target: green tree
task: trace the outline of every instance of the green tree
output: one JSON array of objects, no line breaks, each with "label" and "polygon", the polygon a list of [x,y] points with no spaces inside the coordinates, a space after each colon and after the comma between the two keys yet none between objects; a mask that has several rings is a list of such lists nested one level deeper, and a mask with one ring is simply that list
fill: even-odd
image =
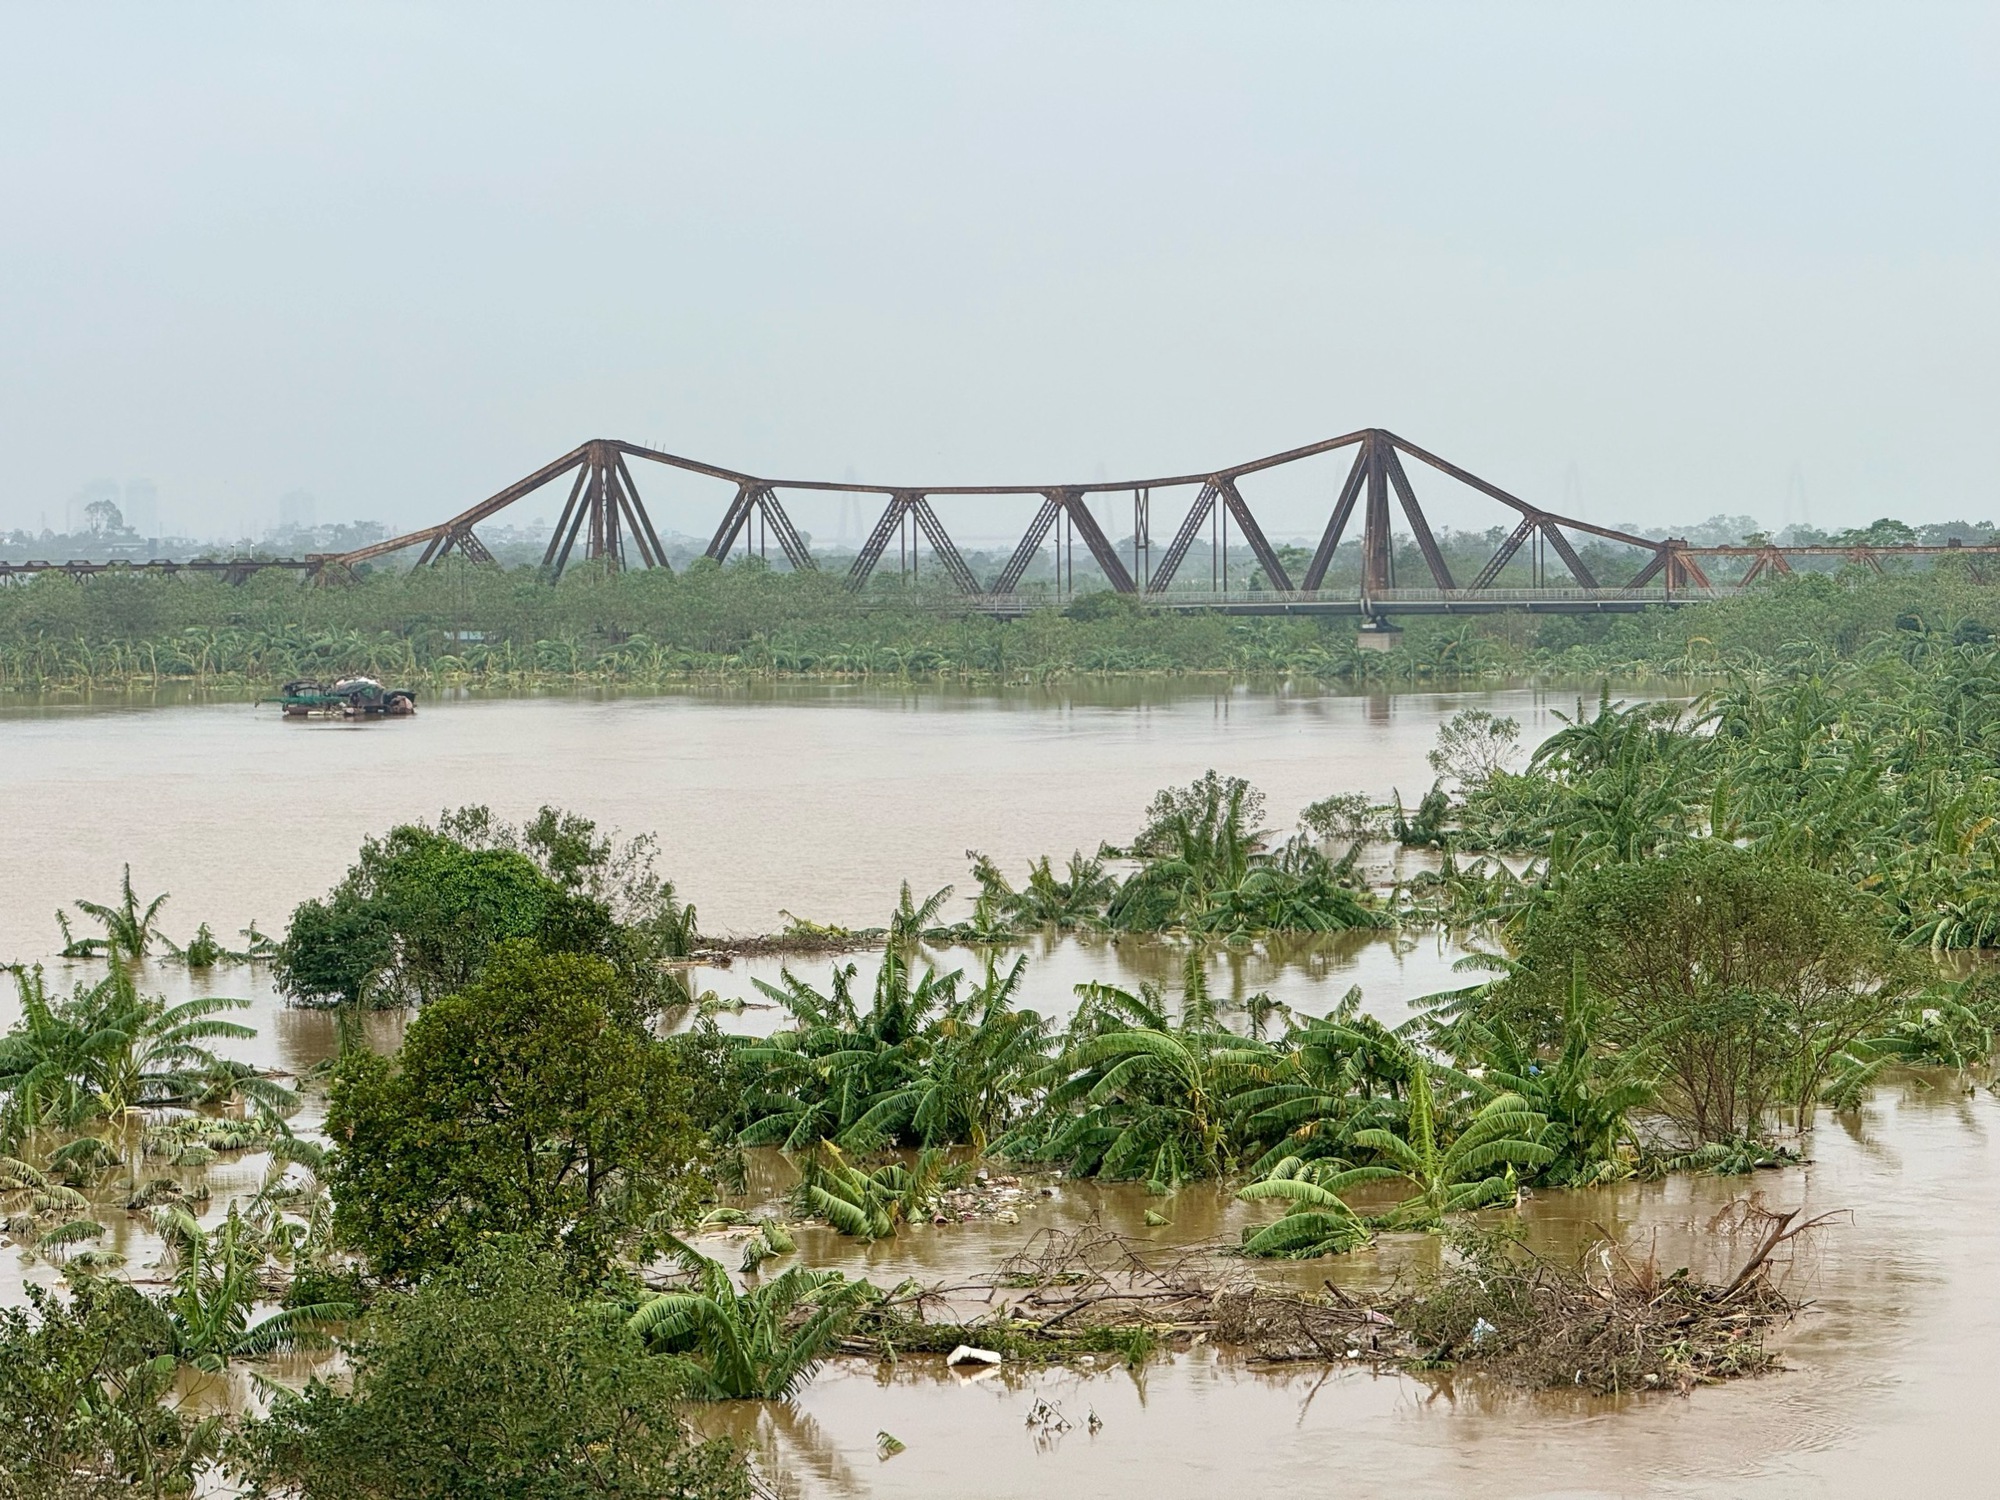
[{"label": "green tree", "polygon": [[1531,925],[1518,975],[1496,989],[1497,1004],[1535,1034],[1556,1034],[1577,965],[1604,1006],[1598,1029],[1603,1043],[1660,1060],[1660,1105],[1695,1146],[1758,1131],[1773,1105],[1794,1107],[1805,1126],[1831,1073],[1854,1042],[1884,1031],[1925,983],[1924,966],[1889,937],[1880,907],[1845,882],[1774,854],[1703,840],[1637,864],[1610,865],[1578,875]]},{"label": "green tree", "polygon": [[514,1240],[488,1243],[412,1292],[381,1298],[347,1347],[353,1382],[345,1393],[316,1378],[301,1395],[280,1395],[267,1418],[250,1420],[230,1451],[230,1469],[251,1497],[288,1500],[748,1500],[748,1470],[727,1443],[691,1443],[680,1418],[681,1369],[647,1352],[617,1305],[576,1300],[564,1266]]},{"label": "green tree", "polygon": [[308,900],[294,909],[285,937],[277,944],[273,974],[281,991],[297,1000],[357,1005],[370,998],[371,986],[392,967],[396,954],[396,932],[385,912],[377,905],[343,889],[326,900]]},{"label": "green tree", "polygon": [[67,1297],[29,1284],[24,1306],[0,1309],[0,1496],[8,1500],[118,1500],[191,1495],[220,1445],[220,1417],[193,1418],[177,1402],[169,1330],[161,1310],[126,1283],[81,1277]]},{"label": "green tree", "polygon": [[676,900],[672,886],[655,872],[652,841],[638,838],[621,846],[597,834],[592,821],[547,807],[521,829],[499,821],[483,806],[443,814],[436,825],[408,823],[363,843],[357,862],[327,897],[298,906],[274,959],[279,987],[296,999],[344,1004],[424,1002],[466,986],[502,943],[529,938],[546,950],[596,954],[615,964],[626,981],[626,1003],[636,1012],[687,999],[684,981],[664,969],[661,961],[686,956],[696,939],[694,911]]},{"label": "green tree", "polygon": [[300,998],[358,999],[372,984],[393,1002],[427,1001],[469,984],[497,945],[513,939],[547,940],[557,925],[576,920],[565,890],[525,855],[512,849],[473,848],[421,825],[403,825],[363,844],[359,861],[326,903],[310,902],[301,907],[280,946],[279,981]]},{"label": "green tree", "polygon": [[624,1013],[622,982],[611,964],[586,955],[545,953],[523,942],[501,948],[475,984],[426,1008],[411,1024],[395,1060],[357,1051],[343,1060],[332,1086],[327,1129],[335,1147],[326,1169],[338,1229],[387,1279],[411,1279],[449,1262],[485,1235],[518,1234],[540,1245],[561,1246],[581,1275],[601,1273],[620,1244],[655,1212],[683,1210],[704,1187],[704,1137],[689,1115],[689,1088],[673,1049]]}]

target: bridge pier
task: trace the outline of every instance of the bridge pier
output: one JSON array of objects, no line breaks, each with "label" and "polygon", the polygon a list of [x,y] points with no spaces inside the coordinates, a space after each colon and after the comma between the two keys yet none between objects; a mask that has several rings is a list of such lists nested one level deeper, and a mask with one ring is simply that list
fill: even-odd
[{"label": "bridge pier", "polygon": [[[1402,627],[1382,615],[1367,613],[1357,630],[1356,639],[1357,648],[1364,651],[1383,653],[1394,651],[1403,633]],[[1369,609],[1368,603],[1364,601],[1364,611]]]}]

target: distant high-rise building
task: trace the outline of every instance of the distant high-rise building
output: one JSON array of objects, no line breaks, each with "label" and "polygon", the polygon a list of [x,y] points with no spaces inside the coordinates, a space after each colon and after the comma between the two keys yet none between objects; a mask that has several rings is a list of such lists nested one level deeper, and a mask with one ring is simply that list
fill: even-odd
[{"label": "distant high-rise building", "polygon": [[294,490],[281,497],[278,503],[278,528],[283,531],[310,530],[316,526],[316,504],[313,494],[303,490]]},{"label": "distant high-rise building", "polygon": [[141,537],[152,538],[161,535],[159,516],[158,488],[153,480],[135,477],[124,484],[122,510],[126,525]]},{"label": "distant high-rise building", "polygon": [[89,507],[94,504],[107,501],[116,507],[121,499],[121,487],[116,480],[107,478],[88,481],[68,501],[65,508],[65,531],[70,534],[80,534],[92,529]]}]

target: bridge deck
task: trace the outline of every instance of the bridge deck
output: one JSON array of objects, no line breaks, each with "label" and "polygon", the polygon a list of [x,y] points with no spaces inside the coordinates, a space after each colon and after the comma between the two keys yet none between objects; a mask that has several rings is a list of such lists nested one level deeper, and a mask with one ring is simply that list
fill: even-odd
[{"label": "bridge deck", "polygon": [[[1669,596],[1662,590],[1555,588],[1535,589],[1436,589],[1394,588],[1375,591],[1365,597],[1359,589],[1187,591],[1129,596],[1146,608],[1178,612],[1212,612],[1233,615],[1344,615],[1358,617],[1471,614],[1515,611],[1533,613],[1631,613],[1650,606],[1679,605],[1693,601],[1682,595]],[[969,596],[957,601],[963,608],[1003,617],[1018,617],[1052,607],[1062,608],[1079,596],[1016,593]],[[1713,598],[1737,592],[1724,586],[1694,597]]]}]

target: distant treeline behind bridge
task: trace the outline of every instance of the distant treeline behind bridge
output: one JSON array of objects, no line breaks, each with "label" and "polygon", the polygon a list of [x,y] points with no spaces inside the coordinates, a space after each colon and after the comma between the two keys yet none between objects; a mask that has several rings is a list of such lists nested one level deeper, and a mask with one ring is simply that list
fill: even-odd
[{"label": "distant treeline behind bridge", "polygon": [[1080,559],[1077,592],[1017,621],[979,615],[940,578],[881,576],[857,594],[833,571],[788,574],[757,559],[615,574],[578,566],[552,588],[535,567],[478,565],[457,558],[421,571],[386,567],[340,582],[263,572],[238,585],[212,579],[47,574],[0,588],[0,688],[13,692],[89,687],[266,687],[290,677],[363,671],[420,687],[649,684],[769,676],[1006,681],[1092,674],[1219,673],[1338,682],[1454,681],[1536,673],[1566,677],[1715,674],[1804,650],[1849,656],[1873,650],[1924,650],[1988,640],[2000,623],[2000,591],[1982,580],[1979,557],[1946,557],[1759,581],[1744,596],[1627,616],[1410,619],[1394,651],[1359,651],[1352,619],[1235,619],[1158,611],[1135,599],[1088,590]]}]

